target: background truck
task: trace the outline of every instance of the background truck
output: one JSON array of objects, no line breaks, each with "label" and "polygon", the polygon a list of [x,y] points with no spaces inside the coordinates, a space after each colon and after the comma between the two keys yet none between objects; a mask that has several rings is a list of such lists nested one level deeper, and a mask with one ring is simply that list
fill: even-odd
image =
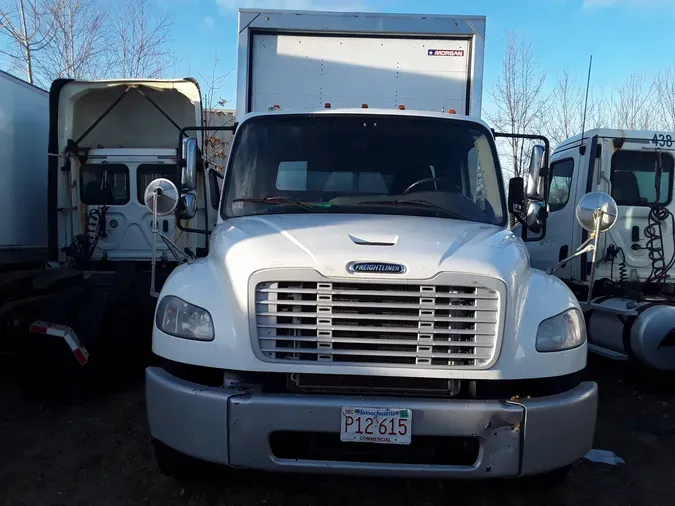
[{"label": "background truck", "polygon": [[[31,186],[13,185],[7,189],[11,195],[22,194],[26,202],[45,213],[37,225],[46,228],[44,238],[48,246],[47,267],[29,272],[18,289],[10,290],[0,310],[0,338],[4,348],[19,356],[21,381],[30,389],[59,388],[73,381],[73,375],[100,374],[101,378],[118,380],[137,365],[141,369],[149,355],[149,329],[154,306],[151,290],[151,272],[157,271],[157,285],[178,262],[162,242],[153,250],[152,218],[146,208],[143,193],[148,183],[159,176],[178,181],[180,169],[176,163],[181,128],[203,121],[199,87],[193,79],[77,81],[60,78],[51,85],[48,109],[45,96],[40,110],[34,114],[39,128],[22,130],[27,144],[6,168],[17,174],[38,162],[43,169]],[[186,234],[187,229],[205,229],[217,213],[208,200],[210,182],[199,175],[181,201],[181,209],[176,215],[163,217],[157,226],[193,256],[205,255],[208,239],[204,236]],[[44,135],[43,144],[36,144],[30,139]],[[45,127],[49,123],[48,146]],[[124,372],[118,368],[121,362],[125,364]],[[23,127],[20,119],[13,124]]]},{"label": "background truck", "polygon": [[0,155],[3,161],[0,174],[2,181],[0,188],[0,213],[2,220],[0,231],[0,269],[5,272],[18,266],[44,263],[47,258],[47,158],[48,118],[48,92],[1,71],[0,72]]},{"label": "background truck", "polygon": [[[168,474],[180,477],[195,470],[194,462],[207,461],[237,467],[280,471],[459,477],[522,476],[550,472],[559,477],[590,449],[596,421],[597,384],[581,380],[587,353],[584,321],[575,296],[558,278],[530,268],[525,244],[509,230],[505,191],[492,131],[479,119],[485,18],[471,17],[240,10],[237,127],[225,173],[218,218],[208,255],[175,268],[163,285],[157,304],[152,347],[159,363],[146,369],[147,412],[159,466]],[[146,202],[155,215],[171,215],[186,184],[159,179],[149,185]],[[194,141],[180,154],[186,182],[199,170]],[[522,205],[523,179],[511,180],[509,209]],[[541,175],[546,173],[546,148],[536,147],[531,161]]]},{"label": "background truck", "polygon": [[[44,268],[47,258],[47,149],[49,117],[49,98],[48,92],[3,72],[0,72],[0,158],[3,162],[0,167],[0,214],[2,221],[0,228],[0,319],[7,302],[20,292],[34,274]],[[4,347],[5,354],[16,352],[16,347]]]},{"label": "background truck", "polygon": [[572,288],[582,304],[587,323],[590,349],[605,356],[665,371],[675,371],[675,279],[672,274],[675,263],[675,202],[673,198],[673,173],[675,150],[675,134],[671,132],[631,131],[616,129],[595,129],[561,142],[552,154],[547,229],[544,240],[527,243],[532,266],[544,270],[568,256],[588,239],[588,234],[575,221],[575,206],[585,193],[599,191],[610,194],[618,206],[619,214],[618,223],[599,239],[596,267],[593,273],[589,252],[561,266],[555,273]]}]

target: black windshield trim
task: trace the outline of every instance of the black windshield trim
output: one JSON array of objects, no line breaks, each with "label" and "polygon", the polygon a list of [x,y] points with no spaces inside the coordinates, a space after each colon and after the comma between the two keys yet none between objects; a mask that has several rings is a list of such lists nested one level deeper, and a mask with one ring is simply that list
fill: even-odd
[{"label": "black windshield trim", "polygon": [[[327,117],[338,118],[353,118],[357,117],[366,119],[379,118],[386,116],[399,118],[403,116],[392,111],[392,114],[352,114],[348,113],[322,114],[311,113],[301,114],[279,114],[254,116],[243,121],[235,133],[226,165],[221,194],[220,217],[225,220],[240,216],[230,216],[225,213],[227,191],[231,178],[234,156],[232,156],[241,141],[242,133],[250,124],[258,122],[266,122],[283,121],[292,118],[323,118]],[[480,123],[451,117],[443,118],[419,115],[421,116],[404,116],[413,119],[449,122],[456,125],[464,125],[482,132],[487,137],[493,140],[491,144],[491,150],[498,183],[503,220],[502,224],[486,222],[506,229],[509,223],[509,214],[506,207],[506,199],[503,176],[494,138],[491,130]]]}]

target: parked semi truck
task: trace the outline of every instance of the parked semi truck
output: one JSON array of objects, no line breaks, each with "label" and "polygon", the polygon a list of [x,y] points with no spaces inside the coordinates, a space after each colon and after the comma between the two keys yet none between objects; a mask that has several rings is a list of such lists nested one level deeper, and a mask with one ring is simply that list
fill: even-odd
[{"label": "parked semi truck", "polygon": [[[32,129],[16,116],[13,123],[17,133],[15,155],[2,169],[10,175],[9,182],[35,168],[42,172],[27,184],[3,186],[10,194],[10,204],[21,194],[20,203],[10,208],[18,214],[22,206],[34,206],[42,220],[33,232],[27,222],[9,222],[20,233],[41,233],[49,252],[41,269],[26,271],[20,285],[9,291],[0,309],[0,342],[5,351],[19,357],[21,381],[33,390],[65,384],[97,372],[110,379],[112,364],[117,378],[131,369],[133,364],[144,365],[150,350],[149,335],[155,300],[151,295],[150,275],[156,271],[157,287],[178,262],[162,242],[153,250],[152,220],[142,196],[147,184],[160,176],[178,182],[180,168],[176,165],[178,132],[184,127],[202,122],[199,85],[193,79],[84,81],[59,79],[52,84],[48,98],[39,93],[40,107],[34,114],[37,127]],[[161,218],[156,225],[168,236],[174,238],[185,255],[205,255],[208,239],[204,236],[185,233],[192,228],[204,229],[210,221],[215,222],[215,211],[208,201],[210,181],[197,176],[200,192],[184,194],[178,214]],[[124,373],[119,370],[119,363],[125,363]]]},{"label": "parked semi truck", "polygon": [[[547,232],[544,240],[527,243],[533,267],[547,269],[584,245],[589,234],[575,222],[575,206],[585,193],[599,191],[610,194],[618,208],[620,216],[615,226],[600,238],[597,249],[595,269],[591,260],[592,251],[581,254],[578,258],[561,264],[555,273],[568,284],[580,300],[586,318],[590,350],[615,360],[629,360],[635,364],[665,371],[675,371],[675,279],[672,274],[675,263],[675,203],[673,199],[673,173],[675,150],[675,133],[659,131],[629,131],[617,129],[595,129],[562,142],[552,154],[548,211]],[[529,205],[542,208],[542,192],[536,176],[530,175],[533,188],[539,186]]]},{"label": "parked semi truck", "polygon": [[[165,473],[178,477],[194,472],[201,461],[261,470],[441,477],[513,477],[540,474],[560,477],[590,449],[596,421],[597,385],[582,378],[587,356],[586,331],[580,306],[572,291],[556,277],[531,267],[525,242],[508,229],[509,212],[523,208],[524,184],[521,178],[511,180],[508,207],[493,132],[480,117],[485,25],[484,17],[239,10],[237,126],[226,168],[218,214],[207,257],[188,261],[171,272],[159,293],[151,345],[159,363],[146,369],[147,412],[158,464]],[[180,155],[184,171],[177,187],[165,179],[154,180],[145,192],[149,211],[169,216],[200,166],[194,141]],[[537,175],[548,178],[546,140],[531,156]],[[605,227],[606,207],[585,204],[580,216]],[[540,211],[536,216],[522,213],[532,229],[547,219]]]}]

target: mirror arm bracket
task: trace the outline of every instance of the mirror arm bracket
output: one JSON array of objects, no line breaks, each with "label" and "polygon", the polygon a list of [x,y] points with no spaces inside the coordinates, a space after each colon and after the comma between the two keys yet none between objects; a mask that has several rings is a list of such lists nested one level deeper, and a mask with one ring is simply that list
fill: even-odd
[{"label": "mirror arm bracket", "polygon": [[572,255],[560,261],[545,271],[548,275],[552,275],[556,271],[570,261],[578,257],[595,249],[595,244],[589,244],[594,241],[595,238],[593,234],[585,243],[581,245],[579,249]]},{"label": "mirror arm bracket", "polygon": [[193,259],[188,255],[180,250],[180,247],[168,237],[164,234],[158,230],[157,232],[160,237],[166,245],[178,262],[179,264],[186,263],[191,264]]}]

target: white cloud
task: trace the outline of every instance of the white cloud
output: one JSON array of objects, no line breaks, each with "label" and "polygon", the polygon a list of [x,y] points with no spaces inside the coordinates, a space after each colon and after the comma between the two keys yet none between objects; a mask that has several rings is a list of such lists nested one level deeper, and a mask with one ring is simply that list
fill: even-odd
[{"label": "white cloud", "polygon": [[210,16],[206,16],[203,21],[203,24],[205,28],[210,29],[214,27],[215,25],[215,20],[214,18]]},{"label": "white cloud", "polygon": [[278,9],[301,10],[349,11],[362,11],[369,10],[365,0],[216,0],[217,4],[223,9],[227,11],[235,10],[239,8]]}]

